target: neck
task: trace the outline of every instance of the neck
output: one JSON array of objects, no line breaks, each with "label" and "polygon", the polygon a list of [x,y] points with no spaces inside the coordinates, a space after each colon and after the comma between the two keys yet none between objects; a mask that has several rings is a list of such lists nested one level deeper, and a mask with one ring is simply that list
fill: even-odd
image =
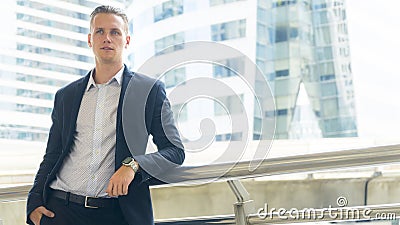
[{"label": "neck", "polygon": [[97,84],[102,84],[107,82],[124,66],[123,63],[117,64],[102,64],[96,63],[94,79]]}]

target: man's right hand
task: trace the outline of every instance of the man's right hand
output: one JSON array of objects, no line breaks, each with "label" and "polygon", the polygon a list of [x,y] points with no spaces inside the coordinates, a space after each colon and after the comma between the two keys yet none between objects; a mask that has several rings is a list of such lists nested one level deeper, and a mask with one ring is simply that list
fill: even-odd
[{"label": "man's right hand", "polygon": [[29,216],[30,220],[36,225],[40,225],[40,221],[42,217],[42,216],[46,216],[51,218],[55,216],[55,214],[51,211],[47,209],[43,206],[39,206],[41,207],[37,207],[34,211],[33,210]]}]

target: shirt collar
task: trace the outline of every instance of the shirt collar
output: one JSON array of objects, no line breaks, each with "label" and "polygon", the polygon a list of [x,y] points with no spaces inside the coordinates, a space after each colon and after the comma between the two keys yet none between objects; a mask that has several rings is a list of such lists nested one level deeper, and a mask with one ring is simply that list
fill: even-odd
[{"label": "shirt collar", "polygon": [[[109,84],[115,80],[117,81],[118,85],[121,85],[122,81],[122,76],[125,66],[123,66],[106,84]],[[97,87],[97,85],[94,80],[93,76],[95,72],[95,68],[93,68],[90,73],[90,75],[88,83],[86,89],[86,91],[88,91],[93,87]]]}]

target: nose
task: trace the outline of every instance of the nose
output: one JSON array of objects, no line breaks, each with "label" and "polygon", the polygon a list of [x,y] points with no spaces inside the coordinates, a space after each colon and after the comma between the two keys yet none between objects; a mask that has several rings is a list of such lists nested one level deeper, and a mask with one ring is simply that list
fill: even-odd
[{"label": "nose", "polygon": [[111,43],[111,40],[108,32],[105,36],[105,38],[103,42],[104,43]]}]

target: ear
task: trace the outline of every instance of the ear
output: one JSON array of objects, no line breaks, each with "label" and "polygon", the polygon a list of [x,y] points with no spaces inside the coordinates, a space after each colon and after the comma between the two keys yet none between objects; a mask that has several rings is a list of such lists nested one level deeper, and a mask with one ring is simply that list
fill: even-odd
[{"label": "ear", "polygon": [[88,37],[88,45],[91,49],[92,45],[91,40],[91,35],[89,32]]},{"label": "ear", "polygon": [[130,41],[130,37],[128,34],[126,37],[126,41],[125,48],[128,48]]}]

